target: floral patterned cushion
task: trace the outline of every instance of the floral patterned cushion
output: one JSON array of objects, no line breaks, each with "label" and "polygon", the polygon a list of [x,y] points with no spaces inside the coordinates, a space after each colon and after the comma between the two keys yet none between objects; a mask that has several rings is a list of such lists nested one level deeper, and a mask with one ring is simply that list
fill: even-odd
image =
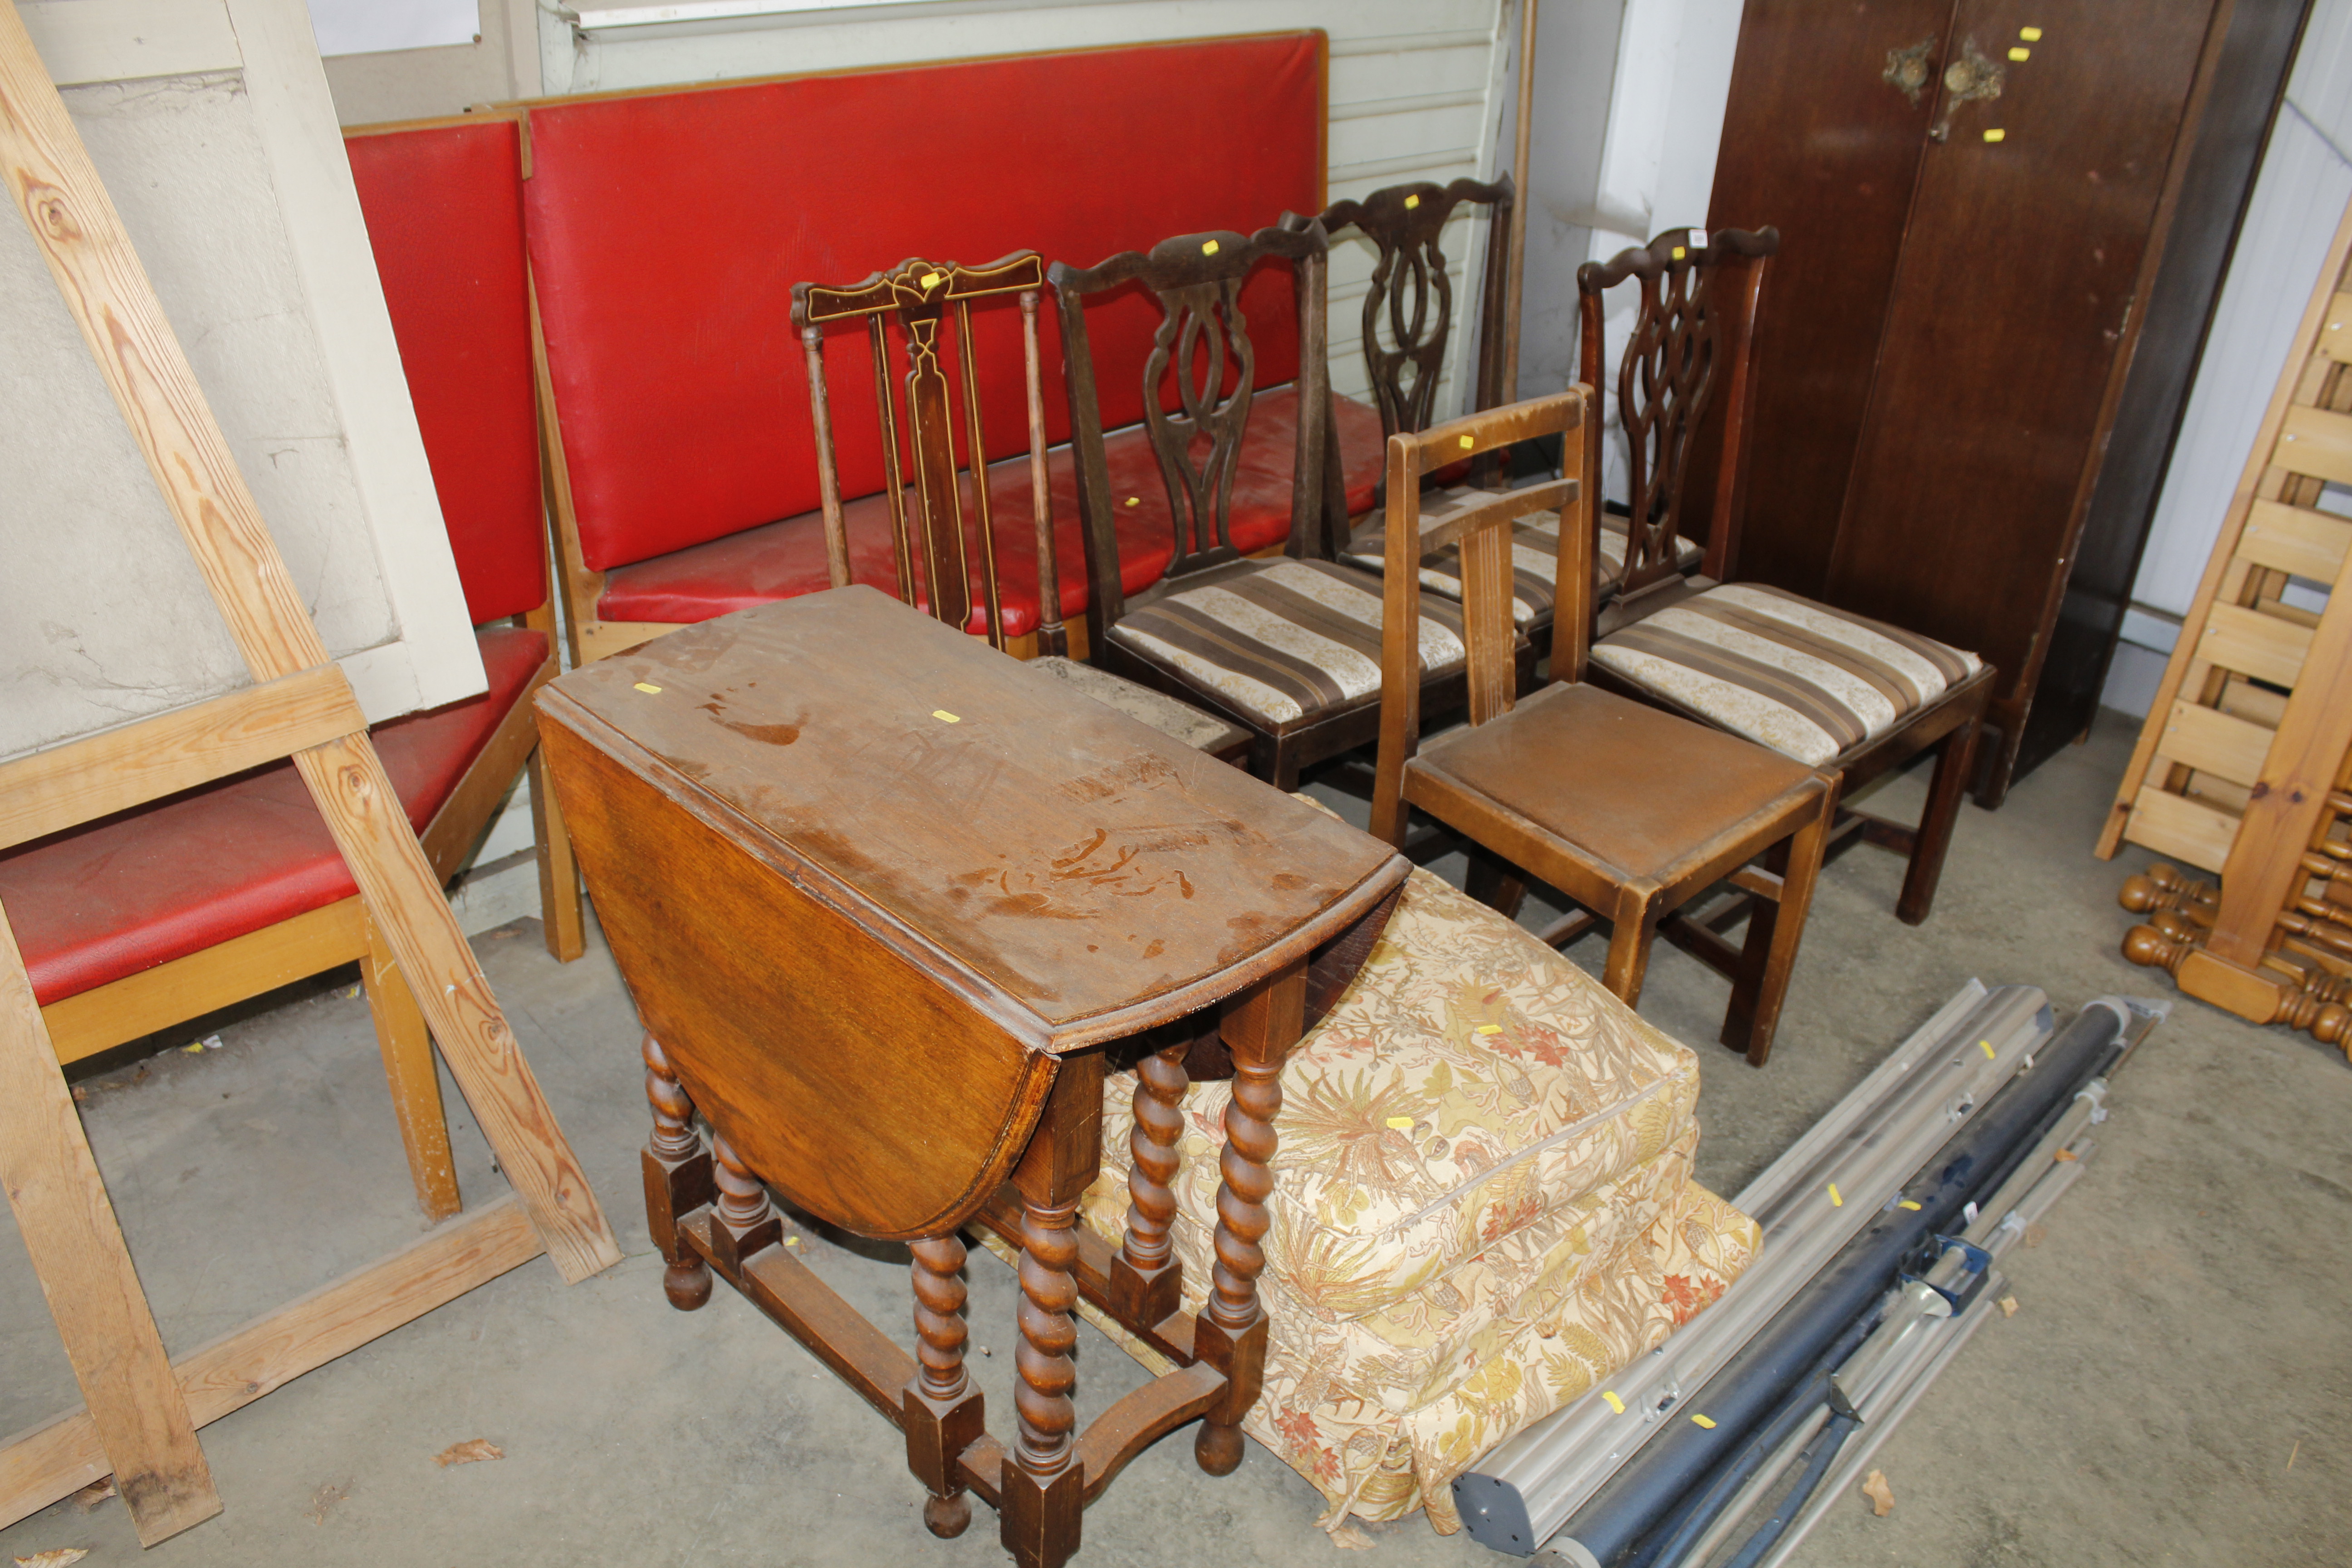
[{"label": "floral patterned cushion", "polygon": [[[1534,936],[1427,872],[1415,869],[1385,932],[1355,983],[1290,1058],[1283,1074],[1267,1268],[1307,1310],[1334,1322],[1364,1316],[1428,1287],[1517,1232],[1650,1161],[1690,1128],[1699,1079],[1696,1056],[1620,1005],[1600,984]],[[1180,1200],[1212,1213],[1229,1083],[1196,1085],[1185,1101]],[[1106,1145],[1124,1154],[1131,1089],[1108,1095]]]}]

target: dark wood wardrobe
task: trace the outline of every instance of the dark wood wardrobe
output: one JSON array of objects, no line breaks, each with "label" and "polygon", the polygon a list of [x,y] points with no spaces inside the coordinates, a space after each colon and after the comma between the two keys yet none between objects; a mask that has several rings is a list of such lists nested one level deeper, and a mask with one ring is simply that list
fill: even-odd
[{"label": "dark wood wardrobe", "polygon": [[1780,228],[1761,314],[1738,573],[1971,648],[2000,668],[1976,792],[1997,805],[2012,778],[2088,729],[2231,246],[2308,0],[1748,0],[1708,220],[1712,227]]}]

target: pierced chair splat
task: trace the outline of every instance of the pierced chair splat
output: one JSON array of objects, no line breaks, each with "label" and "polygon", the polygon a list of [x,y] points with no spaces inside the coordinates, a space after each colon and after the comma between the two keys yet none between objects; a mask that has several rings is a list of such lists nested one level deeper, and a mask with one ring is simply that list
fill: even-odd
[{"label": "pierced chair splat", "polygon": [[[1895,913],[1907,924],[1927,918],[1967,781],[1994,672],[1972,653],[1738,575],[1756,314],[1777,230],[1677,230],[1580,270],[1582,375],[1596,386],[1602,376],[1604,300],[1610,288],[1634,279],[1640,298],[1615,385],[1628,450],[1629,536],[1622,590],[1598,615],[1590,661],[1595,682],[1758,742],[1837,777],[1843,795],[1930,750],[1937,755],[1926,805],[1916,828],[1841,808],[1832,855],[1861,837],[1906,855],[1909,862]],[[1685,578],[1674,553],[1694,531],[1706,541],[1700,573]],[[1597,473],[1601,434],[1597,419],[1587,427],[1587,461]]]},{"label": "pierced chair splat", "polygon": [[[992,647],[1006,651],[1009,635],[999,584],[994,488],[971,479],[974,463],[987,451],[971,313],[974,301],[1015,296],[1020,310],[1028,439],[1029,518],[1038,592],[1037,657],[1030,667],[1201,751],[1238,763],[1247,753],[1247,731],[1159,691],[1069,659],[1057,566],[1037,323],[1045,266],[1036,252],[1022,250],[979,268],[913,258],[845,288],[802,282],[793,289],[792,321],[803,342],[812,407],[825,552],[831,584],[847,585],[853,568],[824,356],[825,329],[864,322],[869,346],[897,597],[950,626],[968,628],[976,615]],[[892,374],[894,321],[901,370]],[[965,462],[957,458],[959,423]]]},{"label": "pierced chair splat", "polygon": [[[1330,417],[1298,417],[1290,468],[1292,500],[1286,560],[1250,558],[1234,542],[1232,497],[1258,388],[1258,355],[1239,302],[1244,283],[1260,265],[1289,268],[1298,297],[1297,409],[1330,408],[1326,347],[1326,237],[1318,221],[1294,226],[1181,236],[1081,270],[1057,261],[1047,273],[1060,312],[1089,589],[1087,646],[1112,670],[1223,713],[1252,733],[1251,771],[1287,790],[1305,766],[1367,742],[1376,733],[1382,601],[1377,578],[1332,560],[1334,527],[1323,488]],[[1140,506],[1140,496],[1114,496],[1087,328],[1088,300],[1139,285],[1157,299],[1163,314],[1143,371],[1145,423],[1173,520],[1171,555],[1159,581],[1130,595],[1120,584],[1117,531],[1118,509]],[[1435,611],[1427,619],[1421,653],[1433,710],[1459,704],[1463,661],[1458,616]]]},{"label": "pierced chair splat", "polygon": [[[1612,929],[1604,984],[1630,1006],[1638,1003],[1653,939],[1661,932],[1733,980],[1722,1038],[1760,1067],[1768,1058],[1822,854],[1833,795],[1831,780],[1771,751],[1582,682],[1588,629],[1581,616],[1555,620],[1551,685],[1520,700],[1512,679],[1507,543],[1512,525],[1531,506],[1554,511],[1559,552],[1557,581],[1580,594],[1591,580],[1591,503],[1584,430],[1596,417],[1582,388],[1501,408],[1390,440],[1387,525],[1391,562],[1380,743],[1371,825],[1374,836],[1402,847],[1412,806],[1470,841],[1475,893],[1510,914],[1532,876],[1587,910],[1544,935],[1565,943],[1606,922]],[[1409,653],[1425,602],[1412,554],[1447,542],[1461,549],[1469,669],[1468,723],[1423,741]],[[1568,472],[1558,480],[1429,510],[1419,479],[1437,465],[1560,433]],[[1757,897],[1741,950],[1677,911],[1726,881]]]},{"label": "pierced chair splat", "polygon": [[[1452,343],[1456,291],[1443,242],[1449,225],[1474,223],[1468,210],[1483,205],[1490,209],[1486,268],[1479,299],[1472,409],[1480,412],[1506,402],[1504,306],[1507,293],[1508,229],[1517,196],[1508,175],[1490,184],[1463,178],[1444,186],[1426,182],[1392,186],[1328,207],[1320,218],[1335,247],[1352,231],[1378,252],[1363,302],[1361,342],[1364,365],[1386,437],[1424,431],[1435,418],[1435,395]],[[1558,546],[1549,512],[1539,509],[1517,520],[1509,544],[1513,618],[1533,647],[1544,646],[1553,617]],[[1451,461],[1423,479],[1424,485],[1444,490],[1504,488],[1503,453],[1471,463]],[[1371,571],[1385,571],[1384,505],[1376,495],[1374,510],[1340,545],[1343,560]],[[1626,530],[1616,518],[1603,517],[1595,563],[1596,594],[1603,600],[1615,593],[1626,561]],[[1462,563],[1458,545],[1445,544],[1430,550],[1419,565],[1423,589],[1451,600],[1461,599]],[[1533,655],[1522,652],[1522,688],[1533,682]],[[1685,570],[1698,565],[1698,550],[1686,545],[1678,555]],[[1336,469],[1329,494],[1338,497]]]}]

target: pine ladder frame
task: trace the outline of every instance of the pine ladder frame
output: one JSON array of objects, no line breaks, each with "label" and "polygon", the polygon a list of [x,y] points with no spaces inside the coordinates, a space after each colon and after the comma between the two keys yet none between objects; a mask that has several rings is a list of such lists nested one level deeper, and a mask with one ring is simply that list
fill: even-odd
[{"label": "pine ladder frame", "polygon": [[137,1277],[4,909],[0,910],[0,1175],[87,1405],[0,1443],[0,1523],[12,1522],[111,1471],[143,1544],[152,1545],[218,1512],[221,1505],[194,1429],[545,1251],[572,1283],[620,1261],[616,1242],[446,900],[369,739],[364,717],[313,626],[98,174],[14,6],[0,4],[0,170],[257,682],[247,689],[0,764],[0,844],[23,842],[271,761],[292,758],[513,1192],[172,1363]]}]

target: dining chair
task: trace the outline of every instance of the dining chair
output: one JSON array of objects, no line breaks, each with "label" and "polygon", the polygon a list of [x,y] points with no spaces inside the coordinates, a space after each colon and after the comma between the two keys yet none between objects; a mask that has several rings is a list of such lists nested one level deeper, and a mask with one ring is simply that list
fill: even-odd
[{"label": "dining chair", "polygon": [[[888,585],[901,600],[951,626],[968,626],[976,614],[993,647],[1007,646],[991,484],[971,482],[988,458],[971,317],[973,303],[1015,296],[1022,318],[1030,468],[1028,531],[1033,536],[1039,592],[1038,646],[1049,651],[1066,647],[1055,552],[1036,321],[1045,279],[1036,252],[1021,250],[981,268],[913,258],[855,284],[838,287],[802,282],[792,289],[792,321],[803,342],[813,413],[825,548],[832,586],[852,581],[852,563],[824,353],[827,328],[864,325],[873,373],[884,498],[888,508],[895,580]],[[1029,661],[1029,667],[1197,749],[1237,763],[1247,755],[1248,732],[1174,697],[1052,651]],[[956,455],[960,423],[964,460]]]},{"label": "dining chair", "polygon": [[[1638,283],[1638,303],[1615,384],[1626,448],[1630,531],[1621,591],[1597,613],[1590,659],[1594,682],[1769,747],[1837,779],[1840,796],[1931,750],[1937,756],[1925,805],[1916,828],[1841,806],[1830,854],[1863,838],[1908,857],[1895,913],[1907,924],[1928,918],[1995,673],[1976,654],[1738,575],[1747,427],[1756,366],[1752,334],[1768,262],[1779,247],[1777,229],[1757,231],[1678,229],[1579,270],[1581,375],[1588,385],[1601,385],[1605,296],[1627,279]],[[1705,554],[1697,574],[1686,576],[1675,562],[1679,541],[1700,534]],[[1602,430],[1597,418],[1585,426],[1588,470],[1597,473]]]},{"label": "dining chair", "polygon": [[[1561,945],[1604,923],[1612,929],[1603,984],[1630,1006],[1638,1003],[1654,936],[1664,933],[1733,981],[1722,1037],[1759,1067],[1769,1058],[1824,846],[1834,792],[1830,778],[1768,749],[1583,681],[1587,621],[1566,614],[1554,621],[1550,684],[1520,700],[1513,678],[1507,542],[1511,525],[1533,508],[1552,511],[1559,548],[1556,581],[1577,594],[1590,591],[1592,537],[1589,391],[1582,387],[1506,406],[1390,439],[1387,468],[1388,597],[1372,833],[1402,846],[1412,807],[1461,836],[1496,868],[1487,901],[1513,910],[1528,877],[1559,889],[1580,911],[1543,935]],[[1464,564],[1462,616],[1467,646],[1468,713],[1465,724],[1423,738],[1412,651],[1425,601],[1413,558],[1444,543],[1458,544]],[[1555,433],[1565,437],[1562,477],[1507,493],[1475,492],[1431,505],[1418,480],[1437,466]],[[1725,881],[1756,897],[1743,945],[1736,951],[1717,933],[1678,911]]]}]

